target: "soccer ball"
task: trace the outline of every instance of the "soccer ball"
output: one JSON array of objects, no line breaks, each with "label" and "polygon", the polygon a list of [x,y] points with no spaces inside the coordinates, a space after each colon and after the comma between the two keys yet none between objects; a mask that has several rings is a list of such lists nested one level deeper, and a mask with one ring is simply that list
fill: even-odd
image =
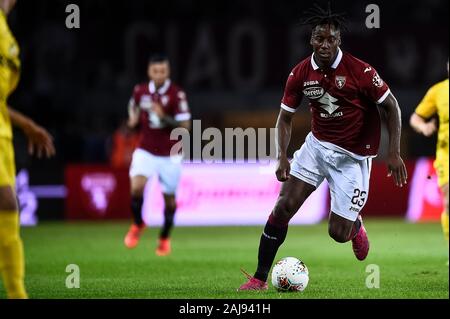
[{"label": "soccer ball", "polygon": [[309,272],[307,266],[303,262],[296,258],[292,257],[285,257],[279,261],[275,264],[272,270],[272,285],[279,291],[303,291],[307,287],[309,280]]}]

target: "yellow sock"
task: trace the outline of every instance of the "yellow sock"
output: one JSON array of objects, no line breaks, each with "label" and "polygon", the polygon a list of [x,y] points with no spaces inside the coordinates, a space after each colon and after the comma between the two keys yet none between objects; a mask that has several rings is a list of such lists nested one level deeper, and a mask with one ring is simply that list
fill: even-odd
[{"label": "yellow sock", "polygon": [[448,244],[449,238],[449,217],[448,213],[444,211],[441,215],[441,222],[444,235]]},{"label": "yellow sock", "polygon": [[25,290],[24,281],[24,257],[23,246],[19,232],[20,228],[19,223],[19,215],[17,211],[0,211],[0,271],[2,274],[4,285],[9,299],[24,299],[28,298]]}]

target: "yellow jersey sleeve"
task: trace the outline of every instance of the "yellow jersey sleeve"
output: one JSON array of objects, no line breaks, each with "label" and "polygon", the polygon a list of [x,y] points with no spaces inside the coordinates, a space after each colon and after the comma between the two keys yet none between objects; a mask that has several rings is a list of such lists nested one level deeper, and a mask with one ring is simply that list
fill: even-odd
[{"label": "yellow jersey sleeve", "polygon": [[434,115],[437,111],[437,105],[436,101],[437,93],[437,85],[433,85],[427,92],[426,94],[414,112],[425,119],[427,119]]},{"label": "yellow jersey sleeve", "polygon": [[12,138],[12,133],[8,110],[7,109],[7,100],[9,96],[14,90],[19,82],[20,70],[19,48],[17,43],[8,26],[6,17],[3,11],[0,8],[0,138]]}]

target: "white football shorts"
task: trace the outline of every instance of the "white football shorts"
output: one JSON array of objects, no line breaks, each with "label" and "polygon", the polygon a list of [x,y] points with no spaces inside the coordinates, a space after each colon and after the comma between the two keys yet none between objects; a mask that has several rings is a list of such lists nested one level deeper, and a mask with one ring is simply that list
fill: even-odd
[{"label": "white football shorts", "polygon": [[142,176],[150,178],[156,174],[158,177],[164,194],[172,195],[175,194],[178,186],[181,174],[181,170],[182,156],[156,156],[147,151],[138,148],[134,151],[129,173],[130,177]]},{"label": "white football shorts", "polygon": [[331,149],[326,147],[309,132],[304,143],[300,149],[295,152],[294,157],[291,163],[291,169],[290,174],[299,179],[318,188],[325,178],[329,185],[331,200],[331,211],[336,214],[351,221],[355,221],[366,203],[368,198],[370,174],[372,162],[372,158],[356,159],[344,151],[341,152],[335,149]]}]

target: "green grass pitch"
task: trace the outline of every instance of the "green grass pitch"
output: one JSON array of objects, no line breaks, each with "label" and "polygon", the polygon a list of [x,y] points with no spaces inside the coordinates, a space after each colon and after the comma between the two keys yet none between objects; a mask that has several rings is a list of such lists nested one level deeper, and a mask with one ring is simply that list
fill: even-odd
[{"label": "green grass pitch", "polygon": [[[157,257],[154,253],[158,231],[157,227],[147,229],[138,247],[133,250],[126,249],[123,244],[123,237],[128,228],[128,223],[43,223],[34,228],[22,228],[26,257],[26,285],[31,298],[196,298],[272,298],[449,298],[448,257],[448,249],[438,223],[424,224],[410,224],[400,220],[367,220],[365,224],[371,241],[371,248],[368,258],[363,262],[357,261],[353,254],[350,243],[342,244],[335,243],[328,235],[326,223],[312,226],[290,226],[287,238],[277,255],[277,259],[287,256],[294,256],[304,261],[310,270],[310,283],[303,293],[278,293],[272,286],[267,292],[237,292],[236,288],[246,280],[240,271],[240,266],[252,274],[256,266],[257,250],[262,227],[178,227],[173,232],[173,254],[166,257]],[[66,266],[70,264],[77,264],[80,270],[80,289],[66,289]],[[380,288],[366,288],[366,265],[378,264],[380,272]],[[5,298],[5,293],[0,284],[0,297]]]}]

